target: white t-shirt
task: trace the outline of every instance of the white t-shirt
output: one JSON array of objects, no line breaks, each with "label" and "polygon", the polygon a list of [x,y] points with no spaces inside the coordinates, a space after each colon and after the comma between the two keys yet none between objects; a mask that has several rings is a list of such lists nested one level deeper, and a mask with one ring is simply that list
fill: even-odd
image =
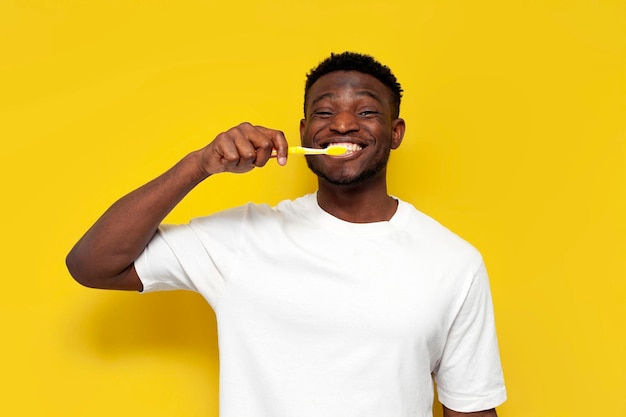
[{"label": "white t-shirt", "polygon": [[283,201],[275,207],[251,204],[195,220],[184,226],[163,226],[135,264],[146,291],[185,289],[200,292],[214,309],[217,318],[220,355],[220,416],[232,417],[431,417],[434,375],[440,401],[453,410],[470,412],[492,408],[502,403],[506,397],[498,350],[488,278],[480,254],[472,246],[409,204],[400,200],[397,211],[390,221],[361,224],[344,222],[321,210],[313,193],[292,201]]}]

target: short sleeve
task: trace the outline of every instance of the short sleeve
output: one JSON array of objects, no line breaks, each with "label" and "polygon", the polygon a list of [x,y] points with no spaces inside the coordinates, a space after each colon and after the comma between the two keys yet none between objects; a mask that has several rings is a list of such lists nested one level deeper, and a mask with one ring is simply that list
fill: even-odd
[{"label": "short sleeve", "polygon": [[143,284],[143,293],[149,292],[175,290],[188,290],[200,293],[213,307],[224,286],[224,276],[225,264],[229,262],[230,258],[223,249],[216,254],[211,252],[207,244],[201,237],[202,233],[197,230],[199,222],[195,224],[181,225],[162,225],[151,241],[135,262],[135,268]]},{"label": "short sleeve", "polygon": [[500,359],[488,276],[484,264],[481,264],[475,275],[462,305],[451,326],[443,351],[441,359],[434,373],[440,402],[450,409],[460,412],[475,412],[493,408],[506,401],[506,392]]}]

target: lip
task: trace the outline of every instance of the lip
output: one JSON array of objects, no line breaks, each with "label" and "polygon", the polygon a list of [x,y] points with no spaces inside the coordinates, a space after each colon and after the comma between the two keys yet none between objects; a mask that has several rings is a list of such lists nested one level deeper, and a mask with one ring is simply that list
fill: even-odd
[{"label": "lip", "polygon": [[355,140],[352,138],[338,137],[340,138],[330,138],[326,140],[318,142],[318,144],[321,148],[325,148],[332,145],[345,146],[348,150],[348,152],[342,155],[331,156],[332,158],[336,158],[343,159],[352,157],[357,155],[361,152],[369,145],[363,142]]}]

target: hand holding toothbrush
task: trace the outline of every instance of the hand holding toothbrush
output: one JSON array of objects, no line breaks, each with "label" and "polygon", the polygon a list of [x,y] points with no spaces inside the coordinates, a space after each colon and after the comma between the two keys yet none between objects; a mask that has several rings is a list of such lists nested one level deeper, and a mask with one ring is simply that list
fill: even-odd
[{"label": "hand holding toothbrush", "polygon": [[247,172],[256,167],[263,167],[270,158],[276,156],[278,164],[283,165],[287,164],[288,144],[283,132],[261,126],[255,126],[249,123],[243,123],[220,134],[206,147],[198,151],[200,155],[200,168],[208,175],[224,172],[241,173]]},{"label": "hand holding toothbrush", "polygon": [[275,157],[280,165],[287,164],[287,154],[302,155],[326,155],[337,156],[348,152],[345,147],[337,145],[322,149],[315,149],[298,146],[288,147],[283,132],[259,126],[254,126],[248,123],[243,123],[217,136],[214,141],[201,150],[201,164],[204,171],[209,175],[222,172],[245,173],[256,167],[263,167],[269,159]]}]

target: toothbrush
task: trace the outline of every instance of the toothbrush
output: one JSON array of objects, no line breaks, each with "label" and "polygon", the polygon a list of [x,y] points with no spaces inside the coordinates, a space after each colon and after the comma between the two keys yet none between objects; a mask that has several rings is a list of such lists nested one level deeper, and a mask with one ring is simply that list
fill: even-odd
[{"label": "toothbrush", "polygon": [[[347,147],[340,145],[332,145],[325,148],[318,149],[312,148],[308,148],[300,146],[295,146],[289,147],[288,152],[289,154],[300,155],[329,155],[336,156],[345,154],[347,151]],[[273,150],[271,156],[276,157],[277,155],[276,150]]]}]

